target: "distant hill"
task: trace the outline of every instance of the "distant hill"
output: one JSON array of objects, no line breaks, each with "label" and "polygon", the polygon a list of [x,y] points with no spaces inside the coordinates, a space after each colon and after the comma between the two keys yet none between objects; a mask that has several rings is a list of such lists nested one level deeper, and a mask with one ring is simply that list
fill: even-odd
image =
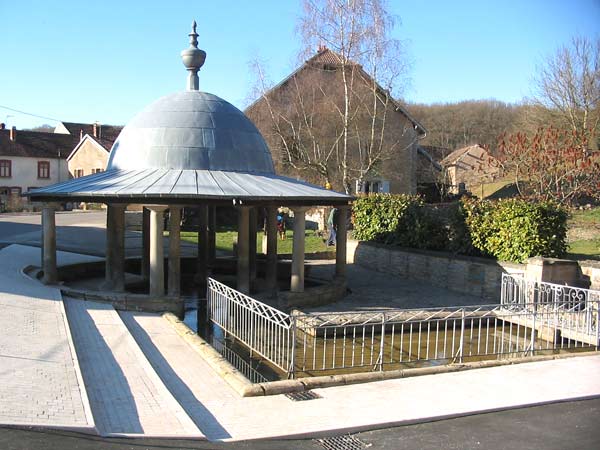
[{"label": "distant hill", "polygon": [[48,124],[44,124],[37,127],[29,128],[24,129],[30,131],[44,132],[53,133],[55,128],[56,127]]}]

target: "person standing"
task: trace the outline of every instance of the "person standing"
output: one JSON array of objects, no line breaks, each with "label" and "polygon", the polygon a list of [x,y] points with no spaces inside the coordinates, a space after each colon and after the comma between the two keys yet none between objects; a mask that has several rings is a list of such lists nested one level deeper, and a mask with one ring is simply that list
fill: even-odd
[{"label": "person standing", "polygon": [[337,224],[339,212],[338,208],[334,207],[331,211],[329,215],[327,223],[329,231],[329,235],[327,241],[327,246],[335,246],[336,244]]}]

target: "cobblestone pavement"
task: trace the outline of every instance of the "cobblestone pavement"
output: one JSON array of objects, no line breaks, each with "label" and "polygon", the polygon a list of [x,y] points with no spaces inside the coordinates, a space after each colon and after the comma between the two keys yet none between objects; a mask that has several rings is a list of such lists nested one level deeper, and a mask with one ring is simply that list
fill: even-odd
[{"label": "cobblestone pavement", "polygon": [[[309,308],[302,308],[303,311],[348,311],[395,308],[425,308],[443,306],[455,306],[472,305],[486,303],[479,297],[452,291],[422,282],[409,280],[387,274],[369,270],[356,264],[347,264],[347,282],[350,293],[340,301],[332,304]],[[334,277],[335,269],[335,261],[327,260],[307,261],[311,265],[310,272],[311,276],[323,280],[330,280]]]},{"label": "cobblestone pavement", "polygon": [[310,436],[363,430],[398,424],[420,422],[440,418],[583,397],[600,396],[600,355],[490,368],[353,385],[314,389],[322,398],[308,401],[294,402],[284,395],[262,397],[240,398],[205,362],[194,349],[179,337],[164,318],[155,314],[122,312],[121,316],[160,377],[189,415],[210,440],[238,440],[298,436]]},{"label": "cobblestone pavement", "polygon": [[204,437],[165,387],[150,365],[122,322],[118,314],[111,305],[66,298],[65,302],[75,344],[98,432],[102,435],[107,435],[184,436]]},{"label": "cobblestone pavement", "polygon": [[0,424],[38,425],[81,428],[94,428],[86,398],[78,377],[77,364],[72,351],[68,328],[60,294],[57,289],[44,286],[22,274],[21,269],[33,260],[39,260],[40,250],[31,247],[9,246],[0,251]]}]

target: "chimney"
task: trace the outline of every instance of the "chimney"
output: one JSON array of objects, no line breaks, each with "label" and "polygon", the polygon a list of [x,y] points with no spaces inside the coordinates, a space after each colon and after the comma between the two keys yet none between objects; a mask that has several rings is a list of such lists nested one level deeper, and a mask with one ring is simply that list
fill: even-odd
[{"label": "chimney", "polygon": [[80,129],[80,142],[83,138],[83,131],[84,130]]},{"label": "chimney", "polygon": [[15,126],[13,126],[10,130],[10,139],[11,141],[15,141],[16,139],[16,134],[17,130]]},{"label": "chimney", "polygon": [[98,124],[96,121],[93,125],[93,134],[94,138],[97,138],[98,136]]},{"label": "chimney", "polygon": [[5,130],[6,126],[6,124],[4,123],[0,123],[0,130]]}]

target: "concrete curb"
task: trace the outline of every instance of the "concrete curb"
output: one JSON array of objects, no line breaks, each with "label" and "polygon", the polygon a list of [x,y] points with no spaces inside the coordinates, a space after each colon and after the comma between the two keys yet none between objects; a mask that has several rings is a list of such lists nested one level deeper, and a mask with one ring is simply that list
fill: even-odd
[{"label": "concrete curb", "polygon": [[250,397],[268,395],[275,395],[305,391],[314,389],[395,379],[455,372],[473,369],[478,369],[526,363],[568,358],[598,355],[599,351],[590,351],[578,354],[543,355],[505,360],[492,360],[417,368],[411,368],[377,372],[369,372],[304,378],[300,379],[276,381],[254,384],[249,381],[209,344],[172,313],[164,313],[163,317],[170,322],[177,333],[186,340],[215,371],[237,392],[243,397]]},{"label": "concrete curb", "polygon": [[162,315],[171,325],[174,329],[228,384],[239,394],[243,397],[259,396],[266,395],[261,385],[253,384],[239,371],[233,366],[209,344],[172,313],[167,312]]}]

